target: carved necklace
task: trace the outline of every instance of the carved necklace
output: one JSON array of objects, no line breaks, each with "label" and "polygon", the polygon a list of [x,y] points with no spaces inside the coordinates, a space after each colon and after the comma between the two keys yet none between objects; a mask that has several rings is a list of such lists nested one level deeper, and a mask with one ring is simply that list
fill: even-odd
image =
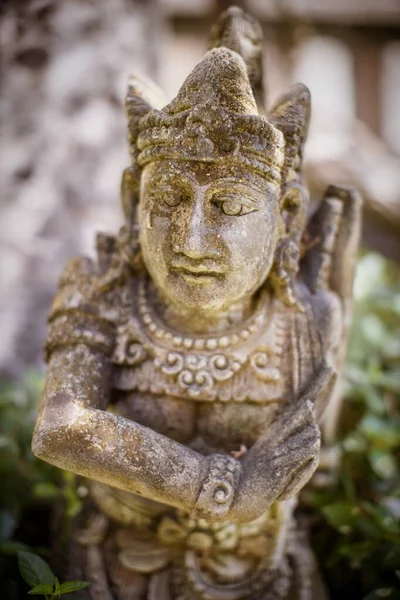
[{"label": "carved necklace", "polygon": [[[117,343],[112,362],[123,367],[118,373],[118,389],[148,391],[157,394],[188,397],[201,400],[242,401],[247,398],[255,402],[275,399],[281,397],[281,384],[280,363],[286,335],[284,315],[266,293],[262,294],[254,315],[247,320],[242,328],[215,337],[197,336],[186,337],[167,329],[155,313],[146,294],[146,282],[143,277],[138,283],[136,299],[132,287],[126,299],[126,318],[118,329]],[[257,385],[253,385],[254,377],[259,381]]]},{"label": "carved necklace", "polygon": [[167,330],[158,320],[151,307],[146,296],[146,284],[143,278],[139,284],[138,303],[138,310],[141,320],[150,334],[160,341],[164,341],[167,345],[171,345],[177,349],[183,348],[186,350],[208,350],[213,351],[217,349],[225,349],[233,347],[248,340],[253,335],[260,331],[266,322],[266,310],[265,310],[266,298],[265,293],[260,300],[255,314],[247,320],[246,324],[241,330],[219,336],[208,337],[202,336],[182,336]]}]

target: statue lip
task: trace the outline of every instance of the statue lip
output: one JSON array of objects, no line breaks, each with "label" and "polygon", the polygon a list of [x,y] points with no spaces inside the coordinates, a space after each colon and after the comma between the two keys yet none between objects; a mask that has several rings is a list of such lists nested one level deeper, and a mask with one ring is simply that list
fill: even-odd
[{"label": "statue lip", "polygon": [[211,270],[200,266],[188,265],[173,264],[172,267],[174,271],[178,272],[184,276],[190,278],[203,279],[218,278],[222,276],[223,272],[220,270]]}]

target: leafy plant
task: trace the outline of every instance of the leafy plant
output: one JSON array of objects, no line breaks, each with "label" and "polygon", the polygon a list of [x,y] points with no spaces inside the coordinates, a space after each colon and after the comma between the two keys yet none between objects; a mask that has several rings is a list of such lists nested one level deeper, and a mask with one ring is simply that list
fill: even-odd
[{"label": "leafy plant", "polygon": [[318,553],[334,597],[343,600],[343,590],[354,600],[379,598],[400,599],[400,586],[395,571],[400,569],[400,320],[400,273],[379,255],[368,252],[359,262],[355,287],[355,308],[344,383],[344,404],[340,423],[338,445],[342,456],[337,484],[331,489],[314,495],[314,506],[323,518],[315,537]]},{"label": "leafy plant", "polygon": [[22,381],[18,384],[3,380],[0,383],[0,478],[3,484],[0,502],[0,540],[8,539],[19,522],[22,510],[28,499],[32,499],[32,489],[35,484],[42,481],[58,482],[60,477],[56,469],[35,458],[30,451],[30,442],[37,409],[37,403],[42,389],[43,379],[37,372],[29,371],[25,375]]},{"label": "leafy plant", "polygon": [[81,581],[68,581],[61,584],[58,579],[54,574],[49,566],[42,558],[35,554],[28,552],[19,551],[18,554],[18,562],[20,574],[26,582],[31,588],[28,595],[44,595],[46,600],[55,600],[63,595],[71,593],[88,587],[89,583]]},{"label": "leafy plant", "polygon": [[2,491],[0,495],[0,564],[1,596],[10,600],[19,600],[23,595],[15,558],[18,551],[35,551],[45,557],[50,554],[51,536],[49,524],[51,521],[52,507],[56,503],[59,513],[63,512],[65,516],[61,524],[64,533],[59,541],[67,538],[69,525],[72,518],[80,510],[81,502],[77,494],[73,475],[55,468],[33,456],[30,447],[33,429],[37,413],[37,409],[43,385],[43,377],[38,371],[28,370],[20,381],[0,380],[0,479],[2,483]]}]

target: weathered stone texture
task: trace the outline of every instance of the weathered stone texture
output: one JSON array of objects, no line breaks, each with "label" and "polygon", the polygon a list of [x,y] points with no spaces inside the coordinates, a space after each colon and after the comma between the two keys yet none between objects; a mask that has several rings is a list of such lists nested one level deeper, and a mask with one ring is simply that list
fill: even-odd
[{"label": "weathered stone texture", "polygon": [[1,131],[0,187],[1,192],[0,301],[0,370],[17,375],[26,364],[40,362],[47,309],[56,284],[61,265],[75,252],[92,252],[94,231],[101,229],[115,230],[121,219],[118,201],[120,174],[128,162],[123,100],[129,73],[137,70],[155,75],[159,45],[150,41],[159,37],[161,16],[154,1],[116,0],[73,0],[54,2],[46,1],[6,2],[0,21],[2,59],[0,115]]}]

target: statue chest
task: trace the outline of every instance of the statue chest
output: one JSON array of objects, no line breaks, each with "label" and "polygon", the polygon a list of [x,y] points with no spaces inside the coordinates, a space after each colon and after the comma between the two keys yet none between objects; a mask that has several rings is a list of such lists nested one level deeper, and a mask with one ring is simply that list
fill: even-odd
[{"label": "statue chest", "polygon": [[243,445],[248,448],[254,443],[273,420],[280,403],[278,402],[261,403],[245,402],[239,404],[231,402],[195,402],[163,395],[133,391],[126,393],[117,392],[113,408],[118,414],[150,428],[179,442],[192,447],[202,454],[219,451],[238,451]]},{"label": "statue chest", "polygon": [[215,337],[191,337],[167,330],[146,304],[143,287],[137,293],[127,295],[124,312],[118,326],[117,341],[113,355],[116,410],[127,417],[184,443],[194,443],[198,437],[209,447],[237,449],[243,444],[248,446],[256,440],[272,420],[280,403],[296,395],[309,379],[321,355],[319,339],[308,313],[290,312],[275,299],[266,297],[254,315],[239,328]]},{"label": "statue chest", "polygon": [[124,306],[117,328],[117,341],[112,359],[115,366],[114,386],[117,390],[147,393],[157,396],[165,396],[197,402],[258,402],[275,401],[283,396],[285,380],[282,360],[287,342],[287,311],[279,310],[278,302],[265,294],[254,315],[239,327],[223,334],[212,336],[186,336],[178,332],[169,330],[160,322],[146,299],[144,282],[140,282],[135,294],[131,288],[127,288]]}]

